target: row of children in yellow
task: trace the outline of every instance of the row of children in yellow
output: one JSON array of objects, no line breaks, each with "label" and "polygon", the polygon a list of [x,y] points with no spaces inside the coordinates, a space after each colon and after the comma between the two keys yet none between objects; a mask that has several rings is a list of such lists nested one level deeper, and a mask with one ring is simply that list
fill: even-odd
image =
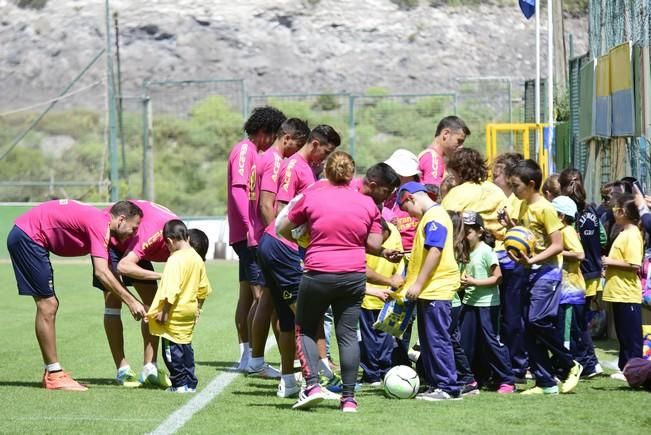
[{"label": "row of children in yellow", "polygon": [[[397,195],[397,205],[414,219],[415,236],[407,264],[404,285],[392,292],[387,279],[396,278],[404,264],[395,265],[377,257],[367,256],[367,267],[387,280],[369,279],[360,322],[363,377],[371,381],[395,364],[387,347],[392,345],[386,334],[369,327],[387,297],[404,298],[417,302],[417,322],[420,353],[416,367],[429,388],[416,397],[425,400],[456,399],[479,392],[479,387],[490,385],[500,393],[514,393],[516,383],[524,383],[528,369],[535,380],[535,386],[521,394],[556,394],[572,392],[581,377],[588,378],[604,372],[595,355],[588,326],[588,309],[603,284],[603,301],[612,302],[616,332],[620,344],[619,367],[622,371],[628,360],[642,355],[641,310],[642,290],[638,273],[643,257],[643,239],[639,228],[640,214],[633,195],[623,193],[614,196],[612,208],[600,211],[586,202],[580,171],[569,169],[561,173],[561,193],[541,192],[542,173],[538,164],[512,152],[499,156],[494,163],[491,183],[485,161],[477,151],[460,147],[446,161],[447,176],[438,190],[401,175],[402,183]],[[532,256],[507,254],[502,242],[506,229],[515,225],[527,227],[536,236]],[[385,229],[385,249],[403,250],[399,229],[389,223]],[[614,229],[607,256],[602,254],[604,212]],[[621,371],[611,377],[622,379]]]}]

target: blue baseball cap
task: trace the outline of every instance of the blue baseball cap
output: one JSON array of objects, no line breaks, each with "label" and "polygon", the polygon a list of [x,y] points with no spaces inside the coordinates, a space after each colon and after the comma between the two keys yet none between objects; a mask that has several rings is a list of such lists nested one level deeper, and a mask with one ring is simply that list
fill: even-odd
[{"label": "blue baseball cap", "polygon": [[419,192],[424,192],[428,193],[427,188],[423,184],[413,181],[411,181],[404,184],[399,188],[397,196],[397,202],[400,207],[406,198],[406,194],[413,194]]}]

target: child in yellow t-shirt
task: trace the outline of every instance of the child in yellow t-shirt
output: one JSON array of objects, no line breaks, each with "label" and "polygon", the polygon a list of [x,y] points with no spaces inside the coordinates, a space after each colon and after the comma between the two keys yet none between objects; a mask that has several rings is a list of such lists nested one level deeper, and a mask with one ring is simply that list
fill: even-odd
[{"label": "child in yellow t-shirt", "polygon": [[[359,324],[361,338],[360,347],[360,365],[363,371],[362,382],[379,385],[387,372],[394,364],[392,356],[395,345],[395,338],[388,333],[374,329],[373,324],[377,321],[379,313],[394,290],[405,282],[400,271],[402,263],[393,263],[383,258],[367,254],[366,259],[367,280],[366,293],[362,302]],[[382,248],[402,251],[401,235],[396,226],[382,220],[383,240]]]},{"label": "child in yellow t-shirt", "polygon": [[194,373],[194,353],[191,343],[194,328],[205,299],[212,290],[206,274],[204,261],[189,243],[188,230],[181,220],[171,220],[166,223],[163,229],[163,236],[170,253],[162,275],[156,295],[147,316],[150,333],[161,337],[163,359],[170,373],[172,386],[169,391],[182,393],[195,392],[198,381]]},{"label": "child in yellow t-shirt", "polygon": [[[519,222],[535,235],[534,254],[530,257],[523,255],[512,258],[529,268],[528,284],[525,291],[523,307],[528,355],[531,369],[536,379],[536,386],[521,394],[558,394],[559,390],[555,378],[556,368],[564,381],[560,391],[566,393],[572,391],[576,386],[582,371],[582,366],[573,360],[572,356],[564,346],[555,326],[559,305],[563,240],[561,232],[563,226],[553,206],[541,195],[542,171],[535,161],[529,159],[518,162],[511,170],[509,180],[516,196],[524,202]],[[555,365],[550,360],[550,352],[554,356]]]},{"label": "child in yellow t-shirt", "polygon": [[398,192],[397,201],[402,210],[419,219],[406,276],[406,282],[400,291],[408,300],[417,301],[417,321],[421,355],[418,361],[422,367],[422,373],[428,387],[426,391],[416,396],[417,399],[432,401],[456,399],[460,398],[460,387],[457,381],[454,354],[449,331],[451,322],[451,302],[460,285],[460,273],[454,256],[451,218],[443,207],[436,203],[429,197],[425,186],[416,182],[402,184]]},{"label": "child in yellow t-shirt", "polygon": [[[618,366],[623,371],[629,359],[641,357],[643,345],[641,312],[642,292],[638,271],[642,263],[643,255],[643,241],[641,233],[637,225],[640,219],[639,212],[632,194],[622,194],[616,198],[616,205],[613,209],[615,222],[623,228],[621,232],[615,239],[607,256],[602,257],[602,265],[606,268],[603,300],[612,303],[615,327],[620,348]],[[626,380],[620,371],[610,376],[616,379]]]}]

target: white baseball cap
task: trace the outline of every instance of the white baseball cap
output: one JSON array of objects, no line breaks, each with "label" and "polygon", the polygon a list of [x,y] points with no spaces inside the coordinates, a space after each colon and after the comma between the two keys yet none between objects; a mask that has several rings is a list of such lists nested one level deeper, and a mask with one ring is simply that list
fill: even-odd
[{"label": "white baseball cap", "polygon": [[406,177],[421,175],[421,171],[419,169],[419,162],[417,156],[409,150],[403,149],[397,149],[384,163],[390,166],[399,176]]},{"label": "white baseball cap", "polygon": [[577,206],[575,202],[571,198],[567,196],[559,196],[553,199],[552,204],[556,210],[558,212],[570,217],[574,218],[578,212]]}]

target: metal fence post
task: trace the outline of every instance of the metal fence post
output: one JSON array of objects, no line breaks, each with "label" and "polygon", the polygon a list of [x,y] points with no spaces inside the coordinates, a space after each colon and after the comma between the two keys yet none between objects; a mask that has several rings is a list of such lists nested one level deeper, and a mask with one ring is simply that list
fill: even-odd
[{"label": "metal fence post", "polygon": [[356,138],[355,133],[355,96],[350,94],[349,99],[349,115],[348,119],[349,123],[349,148],[350,154],[355,161],[355,142]]},{"label": "metal fence post", "polygon": [[142,109],[143,123],[143,140],[142,193],[145,200],[154,201],[155,196],[154,181],[154,167],[153,144],[153,139],[151,135],[153,128],[152,112],[151,103],[151,99],[148,93],[148,85],[146,81],[143,85],[143,97],[142,101],[143,105]]}]

